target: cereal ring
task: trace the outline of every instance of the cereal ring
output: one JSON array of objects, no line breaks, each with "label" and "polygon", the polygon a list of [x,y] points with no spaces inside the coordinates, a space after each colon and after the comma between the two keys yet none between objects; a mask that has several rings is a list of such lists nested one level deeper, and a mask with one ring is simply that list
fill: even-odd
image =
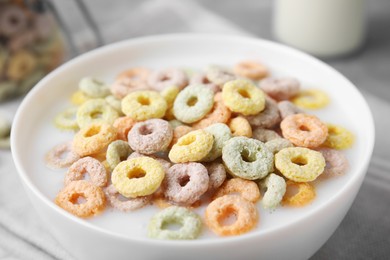
[{"label": "cereal ring", "polygon": [[8,5],[4,6],[1,6],[0,19],[0,34],[2,34],[8,37],[10,37],[17,34],[22,31],[27,27],[28,23],[27,17],[22,9],[15,5]]},{"label": "cereal ring", "polygon": [[58,114],[57,115],[54,120],[54,123],[57,128],[64,130],[71,130],[75,131],[79,129],[79,127],[76,118],[77,108],[75,107],[69,107],[62,112]]},{"label": "cereal ring", "polygon": [[122,162],[117,165],[112,173],[111,178],[112,183],[120,194],[128,198],[133,198],[141,196],[146,196],[151,194],[155,192],[160,186],[164,178],[165,174],[164,170],[161,164],[155,160],[151,158],[147,157],[141,157],[137,158],[133,158]]},{"label": "cereal ring", "polygon": [[248,78],[252,80],[259,80],[267,76],[268,74],[268,70],[264,65],[254,61],[242,61],[234,66],[234,70],[235,74],[239,75],[239,76]]},{"label": "cereal ring", "polygon": [[33,54],[25,50],[21,50],[11,55],[10,60],[8,64],[8,68],[6,72],[7,77],[11,80],[17,81],[21,80],[25,78],[36,68],[37,64],[36,58],[35,58]]},{"label": "cereal ring", "polygon": [[290,115],[303,113],[303,110],[302,110],[291,102],[287,100],[285,100],[278,103],[279,112],[282,119],[282,120],[288,116]]},{"label": "cereal ring", "polygon": [[78,160],[71,165],[67,172],[65,176],[65,186],[69,185],[72,181],[76,181],[84,179],[84,175],[88,173],[90,178],[90,182],[99,187],[103,187],[107,185],[107,173],[105,168],[102,163],[95,159],[91,157],[85,157]]},{"label": "cereal ring", "polygon": [[274,158],[273,154],[269,151],[263,143],[257,140],[244,137],[234,137],[226,142],[226,143],[222,150],[222,158],[227,171],[234,177],[239,177],[244,179],[251,180],[260,179],[266,176],[269,172],[273,171],[273,164]]},{"label": "cereal ring", "polygon": [[77,111],[76,118],[78,124],[80,128],[82,128],[92,123],[103,123],[112,124],[119,116],[118,112],[113,108],[109,105],[107,103],[104,99],[92,99],[85,102],[79,107]]},{"label": "cereal ring", "polygon": [[109,166],[112,171],[121,161],[126,160],[133,151],[128,143],[122,140],[117,140],[111,143],[110,143],[107,149],[106,155],[106,159]]},{"label": "cereal ring", "polygon": [[112,95],[109,95],[105,97],[105,101],[120,114],[123,115],[122,109],[121,106],[121,100],[120,100],[116,98]]},{"label": "cereal ring", "polygon": [[327,124],[328,131],[328,135],[323,145],[327,147],[340,150],[342,149],[346,149],[350,148],[353,144],[354,140],[354,136],[353,135],[350,131],[343,127],[331,124]]},{"label": "cereal ring", "polygon": [[275,156],[275,167],[287,178],[294,181],[299,182],[307,182],[315,180],[324,170],[326,164],[324,158],[320,152],[301,147],[290,147],[280,150]]},{"label": "cereal ring", "polygon": [[[82,180],[74,181],[70,183],[61,190],[57,195],[55,199],[55,203],[60,207],[72,214],[77,216],[83,218],[89,217],[98,214],[104,210],[106,203],[105,197],[104,193],[100,187],[94,185],[90,182]],[[87,201],[81,203],[77,202],[81,197]]]},{"label": "cereal ring", "polygon": [[180,89],[176,86],[170,86],[168,87],[167,87],[160,92],[161,96],[166,100],[168,107],[172,107],[175,100],[180,91]]},{"label": "cereal ring", "polygon": [[173,131],[171,127],[167,121],[160,119],[150,119],[143,122],[136,123],[133,127],[128,134],[128,142],[133,150],[145,154],[153,154],[157,152],[163,151],[167,149],[171,142],[173,137]]},{"label": "cereal ring", "polygon": [[255,128],[255,130],[253,130],[252,137],[253,138],[265,143],[272,140],[276,139],[280,139],[281,137],[276,131],[267,129],[259,128]]},{"label": "cereal ring", "polygon": [[127,159],[137,158],[142,157],[149,157],[159,162],[162,166],[165,172],[169,171],[168,170],[172,165],[172,163],[166,160],[153,155],[146,155],[136,152],[134,152],[130,154]]},{"label": "cereal ring", "polygon": [[56,169],[68,167],[81,158],[80,157],[80,156],[73,151],[72,148],[72,142],[66,142],[57,145],[50,150],[46,155],[45,159],[46,165],[47,166],[52,169]]},{"label": "cereal ring", "polygon": [[252,129],[250,124],[247,119],[241,116],[237,116],[239,117],[232,118],[228,124],[229,127],[233,136],[239,136],[252,137]]},{"label": "cereal ring", "polygon": [[[259,218],[258,213],[256,206],[252,203],[237,195],[227,195],[218,198],[210,203],[207,207],[205,213],[205,220],[208,227],[215,233],[221,236],[239,235],[247,232],[254,228],[257,224]],[[224,224],[224,221],[228,220],[230,216],[235,216],[236,218],[235,222],[231,224]]]},{"label": "cereal ring", "polygon": [[213,162],[205,165],[206,168],[208,172],[209,178],[209,182],[208,191],[213,191],[219,188],[224,182],[226,178],[226,171],[222,163],[214,162]]},{"label": "cereal ring", "polygon": [[[305,206],[306,205],[312,201],[313,201],[316,195],[315,189],[313,185],[309,183],[303,182],[296,182],[289,180],[286,183],[286,191],[284,196],[283,197],[282,201],[282,205],[297,207]],[[298,192],[294,192],[297,188]]]},{"label": "cereal ring", "polygon": [[9,121],[1,117],[0,118],[0,148],[4,148],[8,149],[10,146],[10,140],[11,124]]},{"label": "cereal ring", "polygon": [[265,145],[269,150],[270,151],[274,154],[275,154],[281,150],[285,148],[292,147],[293,147],[293,145],[289,140],[282,138],[278,138],[269,141],[265,143]]},{"label": "cereal ring", "polygon": [[110,87],[112,94],[117,98],[121,99],[132,92],[136,90],[143,90],[150,89],[146,81],[150,73],[149,69],[141,68],[134,68],[125,71],[118,75],[114,83]]},{"label": "cereal ring", "polygon": [[191,85],[196,84],[201,84],[211,89],[214,93],[215,94],[222,90],[221,89],[219,85],[215,84],[208,80],[208,79],[206,75],[202,73],[199,73],[191,77],[190,83]]},{"label": "cereal ring", "polygon": [[150,202],[151,198],[151,196],[147,196],[134,198],[127,198],[124,200],[120,198],[120,194],[116,189],[114,185],[110,185],[104,190],[107,198],[111,206],[115,208],[124,212],[127,212],[136,210],[141,208],[145,206]]},{"label": "cereal ring", "polygon": [[129,132],[136,122],[136,121],[129,117],[125,116],[124,117],[120,117],[115,120],[113,124],[113,128],[114,126],[117,130],[118,134],[118,139],[125,141],[127,141],[128,136],[128,132]]},{"label": "cereal ring", "polygon": [[79,90],[78,90],[72,94],[70,100],[70,101],[72,104],[77,106],[82,104],[88,100],[90,99],[83,91]]},{"label": "cereal ring", "polygon": [[263,91],[258,88],[251,82],[243,79],[230,81],[224,84],[222,92],[223,102],[231,111],[243,114],[244,116],[257,114],[265,108],[265,97]]},{"label": "cereal ring", "polygon": [[174,129],[179,126],[183,126],[184,125],[181,121],[174,119],[175,120],[171,120],[168,122],[172,128],[173,129]]},{"label": "cereal ring", "polygon": [[240,196],[245,199],[249,201],[254,203],[258,201],[260,198],[260,191],[258,185],[254,182],[249,180],[245,180],[240,178],[233,178],[224,182],[220,188],[217,191],[214,196],[214,199],[220,197],[231,194],[234,194],[239,193]]},{"label": "cereal ring", "polygon": [[289,140],[295,145],[305,147],[317,147],[322,144],[326,140],[328,133],[328,129],[326,125],[322,122],[317,117],[313,115],[301,114],[295,114],[287,117],[282,121],[280,125],[282,132],[283,137]]},{"label": "cereal ring", "polygon": [[268,95],[272,98],[278,101],[287,100],[295,96],[299,93],[300,87],[300,83],[297,79],[289,77],[283,77],[281,78],[267,78],[261,81],[259,85],[260,88]]},{"label": "cereal ring", "polygon": [[270,173],[265,179],[260,182],[260,187],[265,190],[265,192],[261,202],[264,208],[267,209],[274,209],[279,205],[282,200],[284,195],[286,192],[286,182],[283,177],[281,177],[273,173]]},{"label": "cereal ring", "polygon": [[85,93],[88,96],[92,98],[103,98],[109,95],[110,94],[110,90],[108,86],[103,82],[95,78],[89,77],[83,77],[79,82],[79,89]]},{"label": "cereal ring", "polygon": [[208,190],[209,182],[209,176],[206,167],[199,163],[188,163],[184,164],[175,164],[171,167],[169,169],[164,180],[165,196],[167,198],[171,201],[178,204],[183,205],[190,205],[199,200],[202,195]]},{"label": "cereal ring", "polygon": [[75,136],[73,142],[73,149],[77,154],[81,156],[81,157],[98,153],[104,151],[112,141],[116,140],[117,136],[117,133],[115,128],[107,124],[98,123],[94,123],[82,128]]},{"label": "cereal ring", "polygon": [[228,141],[232,136],[231,132],[229,128],[229,127],[224,124],[220,123],[216,123],[216,124],[211,125],[204,129],[206,131],[212,134],[214,138],[214,142],[213,143],[212,148],[206,157],[203,158],[202,161],[207,162],[213,161],[214,160],[222,155],[222,149],[226,141]]},{"label": "cereal ring", "polygon": [[349,163],[347,159],[344,154],[340,151],[333,149],[326,148],[322,148],[318,150],[323,156],[325,160],[326,164],[325,168],[323,172],[319,177],[323,178],[327,178],[344,175],[347,171],[349,167]]},{"label": "cereal ring", "polygon": [[209,133],[204,130],[200,129],[201,130],[196,130],[189,133],[181,137],[177,142],[177,143],[173,145],[169,153],[169,159],[174,163],[181,163],[185,162],[198,161],[204,158],[209,153],[212,148],[213,144],[213,139],[214,139],[213,135]]},{"label": "cereal ring", "polygon": [[[202,227],[202,223],[201,219],[198,215],[187,209],[182,207],[172,206],[159,212],[151,218],[148,227],[148,237],[152,238],[161,239],[178,240],[182,240],[195,239],[200,235]],[[169,224],[176,224],[180,225],[180,230],[171,230],[167,228]]]},{"label": "cereal ring", "polygon": [[171,147],[175,144],[176,144],[179,139],[183,136],[194,130],[194,129],[188,126],[184,125],[180,126],[177,126],[173,131],[173,137],[170,145]]},{"label": "cereal ring", "polygon": [[276,102],[270,98],[266,97],[265,102],[265,107],[263,111],[256,115],[248,116],[246,117],[250,124],[253,126],[264,128],[272,128],[279,124],[281,120],[278,107]]},{"label": "cereal ring", "polygon": [[229,70],[228,69],[213,65],[214,66],[209,66],[209,67],[206,72],[206,76],[209,82],[213,83],[221,87],[222,87],[226,82],[231,81],[236,79],[236,76]]},{"label": "cereal ring", "polygon": [[157,92],[144,90],[145,91],[136,91],[129,94],[124,98],[122,100],[122,110],[125,115],[132,118],[137,121],[141,121],[153,118],[162,118],[165,114],[168,107],[166,102],[164,98]]},{"label": "cereal ring", "polygon": [[316,89],[306,89],[308,90],[303,90],[298,93],[295,97],[293,97],[291,101],[297,106],[304,109],[318,109],[323,108],[328,105],[330,101],[328,96],[324,91]]},{"label": "cereal ring", "polygon": [[209,113],[213,106],[214,100],[214,95],[212,91],[208,88],[203,85],[192,85],[187,87],[179,93],[175,100],[173,107],[173,112],[176,118],[185,123],[192,123],[202,119],[205,115]]},{"label": "cereal ring", "polygon": [[152,72],[149,76],[147,80],[148,84],[158,91],[161,91],[168,87],[173,86],[175,86],[181,89],[188,85],[188,79],[186,74],[181,70],[172,68],[168,68],[168,69],[159,70]]},{"label": "cereal ring", "polygon": [[[27,30],[22,33],[15,35],[11,38],[9,40],[7,44],[7,48],[13,52],[20,51],[27,49],[31,43],[36,41],[37,40],[37,36],[35,32],[30,30]],[[34,49],[36,48],[31,48]]]},{"label": "cereal ring", "polygon": [[222,98],[222,94],[223,93],[219,92],[214,96],[214,104],[210,112],[199,121],[191,125],[195,129],[202,129],[211,125],[215,123],[227,123],[231,116],[231,112],[224,104]]}]

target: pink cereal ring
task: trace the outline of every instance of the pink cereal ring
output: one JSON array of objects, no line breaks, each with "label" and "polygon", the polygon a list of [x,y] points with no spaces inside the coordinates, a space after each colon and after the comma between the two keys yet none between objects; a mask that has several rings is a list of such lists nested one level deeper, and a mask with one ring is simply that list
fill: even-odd
[{"label": "pink cereal ring", "polygon": [[111,206],[121,211],[126,212],[133,211],[141,208],[147,205],[150,201],[152,196],[145,196],[134,198],[126,198],[120,195],[120,194],[112,184],[111,185],[107,187],[104,191],[106,195],[106,197],[109,202]]},{"label": "pink cereal ring", "polygon": [[338,176],[345,174],[349,167],[349,163],[343,152],[342,152],[338,150],[327,148],[322,148],[317,150],[324,156],[326,165],[324,171],[320,176],[322,178],[328,178]]},{"label": "pink cereal ring", "polygon": [[134,68],[124,71],[118,75],[115,81],[111,86],[111,91],[113,95],[117,98],[121,99],[131,92],[137,90],[146,90],[150,88],[147,83],[147,79],[150,73],[150,70],[143,68]]},{"label": "pink cereal ring", "polygon": [[59,144],[54,147],[47,153],[45,158],[46,164],[49,168],[56,169],[68,167],[81,158],[80,157],[80,156],[74,152],[72,146],[72,142],[70,141],[71,142],[67,142],[60,144]]},{"label": "pink cereal ring", "polygon": [[213,162],[213,163],[204,164],[207,169],[209,176],[209,184],[208,191],[214,191],[218,189],[224,182],[226,178],[226,171],[222,163],[217,162]]},{"label": "pink cereal ring", "polygon": [[263,89],[265,93],[266,93],[272,98],[279,101],[283,100],[287,100],[298,94],[300,89],[300,84],[298,80],[294,78],[288,77],[285,77],[281,78],[267,78],[261,81],[259,85],[261,89]]},{"label": "pink cereal ring", "polygon": [[243,61],[237,64],[236,64],[234,68],[234,72],[238,75],[244,77],[254,80],[259,80],[267,76],[268,74],[268,70],[264,65],[254,61]]},{"label": "pink cereal ring", "polygon": [[68,171],[65,176],[65,186],[69,184],[70,182],[75,181],[81,180],[85,177],[83,176],[88,173],[91,181],[95,186],[103,187],[107,185],[107,181],[108,179],[106,170],[103,164],[96,159],[89,157],[85,157],[80,159],[71,165]]},{"label": "pink cereal ring", "polygon": [[27,27],[28,23],[27,17],[25,13],[24,14],[24,10],[14,5],[7,5],[5,6],[1,6],[0,19],[0,34],[2,34],[6,36],[12,36],[22,31]]},{"label": "pink cereal ring", "polygon": [[303,110],[296,106],[296,105],[289,101],[285,100],[278,103],[278,106],[279,110],[282,120],[288,116],[291,115],[296,114],[303,113]]},{"label": "pink cereal ring", "polygon": [[133,127],[128,134],[128,141],[130,146],[133,150],[143,154],[151,154],[162,151],[166,150],[170,144],[172,140],[173,136],[173,132],[172,128],[168,122],[164,120],[160,119],[150,119],[143,122],[136,123]]},{"label": "pink cereal ring", "polygon": [[278,124],[281,120],[278,107],[276,102],[272,99],[268,97],[266,97],[265,109],[256,115],[247,116],[246,118],[252,126],[254,126],[262,128],[272,128]]},{"label": "pink cereal ring", "polygon": [[208,190],[209,184],[209,176],[206,167],[199,163],[184,163],[180,164],[174,164],[168,171],[165,178],[163,183],[165,190],[165,197],[171,201],[177,204],[182,205],[190,205],[199,200],[202,195]]},{"label": "pink cereal ring", "polygon": [[175,86],[181,89],[188,85],[188,79],[186,73],[181,70],[172,68],[168,68],[168,69],[159,70],[152,72],[149,76],[147,81],[149,85],[155,89],[155,90],[160,91],[164,90],[166,87]]},{"label": "pink cereal ring", "polygon": [[221,90],[220,86],[209,81],[205,74],[201,73],[194,75],[190,80],[190,84],[201,84],[211,89],[215,94]]}]

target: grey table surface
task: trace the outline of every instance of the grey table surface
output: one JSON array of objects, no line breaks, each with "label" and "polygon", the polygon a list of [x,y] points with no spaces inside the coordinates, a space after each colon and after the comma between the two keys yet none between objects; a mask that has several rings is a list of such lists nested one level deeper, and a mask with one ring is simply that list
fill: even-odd
[{"label": "grey table surface", "polygon": [[[390,123],[388,116],[390,110],[390,0],[372,0],[367,2],[368,25],[369,29],[365,45],[357,52],[346,57],[324,61],[338,70],[358,86],[367,97],[375,118],[377,141],[369,172],[353,205],[338,229],[328,241],[311,259],[390,259],[390,166],[389,139],[387,134]],[[272,31],[272,0],[255,1],[251,0],[192,0],[117,0],[113,1],[99,0],[84,0],[101,29],[106,43],[147,35],[180,32],[225,32],[221,27],[217,28],[214,23],[224,23],[234,31],[242,31],[266,39],[275,40]],[[6,205],[0,211],[0,259],[35,259],[68,258],[58,249],[50,250],[54,247],[61,247],[53,243],[49,243],[50,237],[39,223],[24,195],[19,193],[21,203],[18,207],[6,203],[7,193],[0,189],[0,205]],[[65,23],[69,28],[76,43],[82,51],[94,48],[92,35],[88,31],[85,22],[74,1],[53,1]],[[30,216],[24,224],[29,228],[27,233],[15,227],[25,211],[29,212]],[[13,186],[19,191],[18,182],[14,179],[5,179],[1,175],[0,187]],[[6,152],[0,152],[0,161],[11,160],[11,155]],[[201,7],[202,16],[198,11],[190,10],[193,3]],[[0,173],[6,170],[14,170],[14,166],[4,167],[0,163]],[[15,251],[17,247],[31,251],[30,255]],[[36,240],[36,233],[42,234],[42,240]],[[15,108],[17,103],[4,105]],[[22,243],[29,243],[34,246],[26,246]],[[13,223],[12,227],[3,223]],[[35,248],[37,252],[32,252],[30,248]],[[17,213],[13,215],[8,213],[12,211]],[[12,220],[3,216],[11,216]],[[217,21],[212,17],[218,17]]]}]

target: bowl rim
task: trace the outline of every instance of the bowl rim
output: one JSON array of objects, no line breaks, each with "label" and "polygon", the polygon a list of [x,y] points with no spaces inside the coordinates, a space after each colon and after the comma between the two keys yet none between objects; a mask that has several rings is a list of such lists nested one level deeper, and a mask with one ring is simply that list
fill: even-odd
[{"label": "bowl rim", "polygon": [[[361,93],[354,84],[339,72],[329,65],[310,55],[286,45],[268,40],[247,36],[241,36],[225,34],[179,33],[170,34],[153,35],[130,39],[103,46],[80,55],[70,60],[51,72],[38,82],[34,88],[29,92],[20,105],[15,115],[13,126],[11,132],[11,149],[14,162],[19,176],[23,183],[24,188],[31,190],[33,194],[39,198],[45,205],[58,214],[70,221],[82,227],[101,234],[126,241],[132,242],[145,243],[152,245],[177,246],[195,247],[200,246],[208,246],[231,243],[253,239],[260,236],[264,236],[271,233],[275,233],[291,225],[299,224],[312,216],[317,212],[327,207],[340,197],[355,184],[359,181],[359,177],[364,176],[373,151],[375,136],[374,122],[372,113],[366,101]],[[32,182],[22,167],[23,163],[18,153],[19,148],[18,141],[19,130],[22,123],[20,119],[25,112],[29,104],[34,98],[38,92],[49,80],[80,61],[103,52],[120,47],[141,44],[147,42],[168,41],[184,40],[216,40],[235,41],[243,44],[250,43],[275,48],[279,51],[293,55],[300,59],[305,59],[306,62],[315,64],[323,69],[330,71],[351,86],[351,90],[355,92],[356,96],[360,99],[359,103],[364,106],[364,110],[369,121],[365,129],[367,133],[366,138],[367,148],[364,154],[364,159],[358,162],[357,173],[353,176],[329,199],[322,203],[319,207],[306,212],[303,216],[293,221],[269,229],[259,234],[255,232],[245,234],[238,236],[227,237],[218,239],[211,239],[183,241],[171,240],[159,240],[147,238],[134,238],[119,234],[94,225],[75,216],[55,205],[55,203],[45,196]],[[32,200],[31,196],[28,197]]]}]

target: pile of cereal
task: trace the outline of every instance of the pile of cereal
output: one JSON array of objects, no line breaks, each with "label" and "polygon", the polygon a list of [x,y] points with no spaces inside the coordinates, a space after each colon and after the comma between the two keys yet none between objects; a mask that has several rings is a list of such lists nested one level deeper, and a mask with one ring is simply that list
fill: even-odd
[{"label": "pile of cereal", "polygon": [[[258,225],[259,218],[258,205],[271,211],[280,206],[303,206],[309,204],[316,196],[314,181],[344,174],[348,167],[348,161],[340,150],[350,148],[353,142],[353,135],[343,127],[325,123],[315,116],[307,113],[302,109],[321,109],[329,103],[329,97],[318,89],[301,90],[299,80],[292,78],[272,78],[264,65],[251,61],[245,61],[237,64],[233,71],[219,66],[211,66],[203,73],[195,74],[172,68],[154,71],[142,68],[133,68],[119,74],[111,86],[91,77],[81,79],[78,91],[73,94],[70,101],[78,107],[72,107],[59,114],[55,119],[55,124],[59,129],[76,131],[73,141],[57,145],[47,155],[47,165],[52,168],[70,167],[64,177],[64,186],[55,199],[56,204],[74,215],[85,218],[98,214],[108,206],[125,212],[137,210],[148,205],[154,205],[162,209],[149,221],[148,236],[157,239],[196,239],[201,233],[203,223],[217,235],[228,236],[246,233]],[[204,217],[199,216],[193,209],[202,205],[206,207]],[[170,223],[182,226],[179,230],[169,230]]]}]

